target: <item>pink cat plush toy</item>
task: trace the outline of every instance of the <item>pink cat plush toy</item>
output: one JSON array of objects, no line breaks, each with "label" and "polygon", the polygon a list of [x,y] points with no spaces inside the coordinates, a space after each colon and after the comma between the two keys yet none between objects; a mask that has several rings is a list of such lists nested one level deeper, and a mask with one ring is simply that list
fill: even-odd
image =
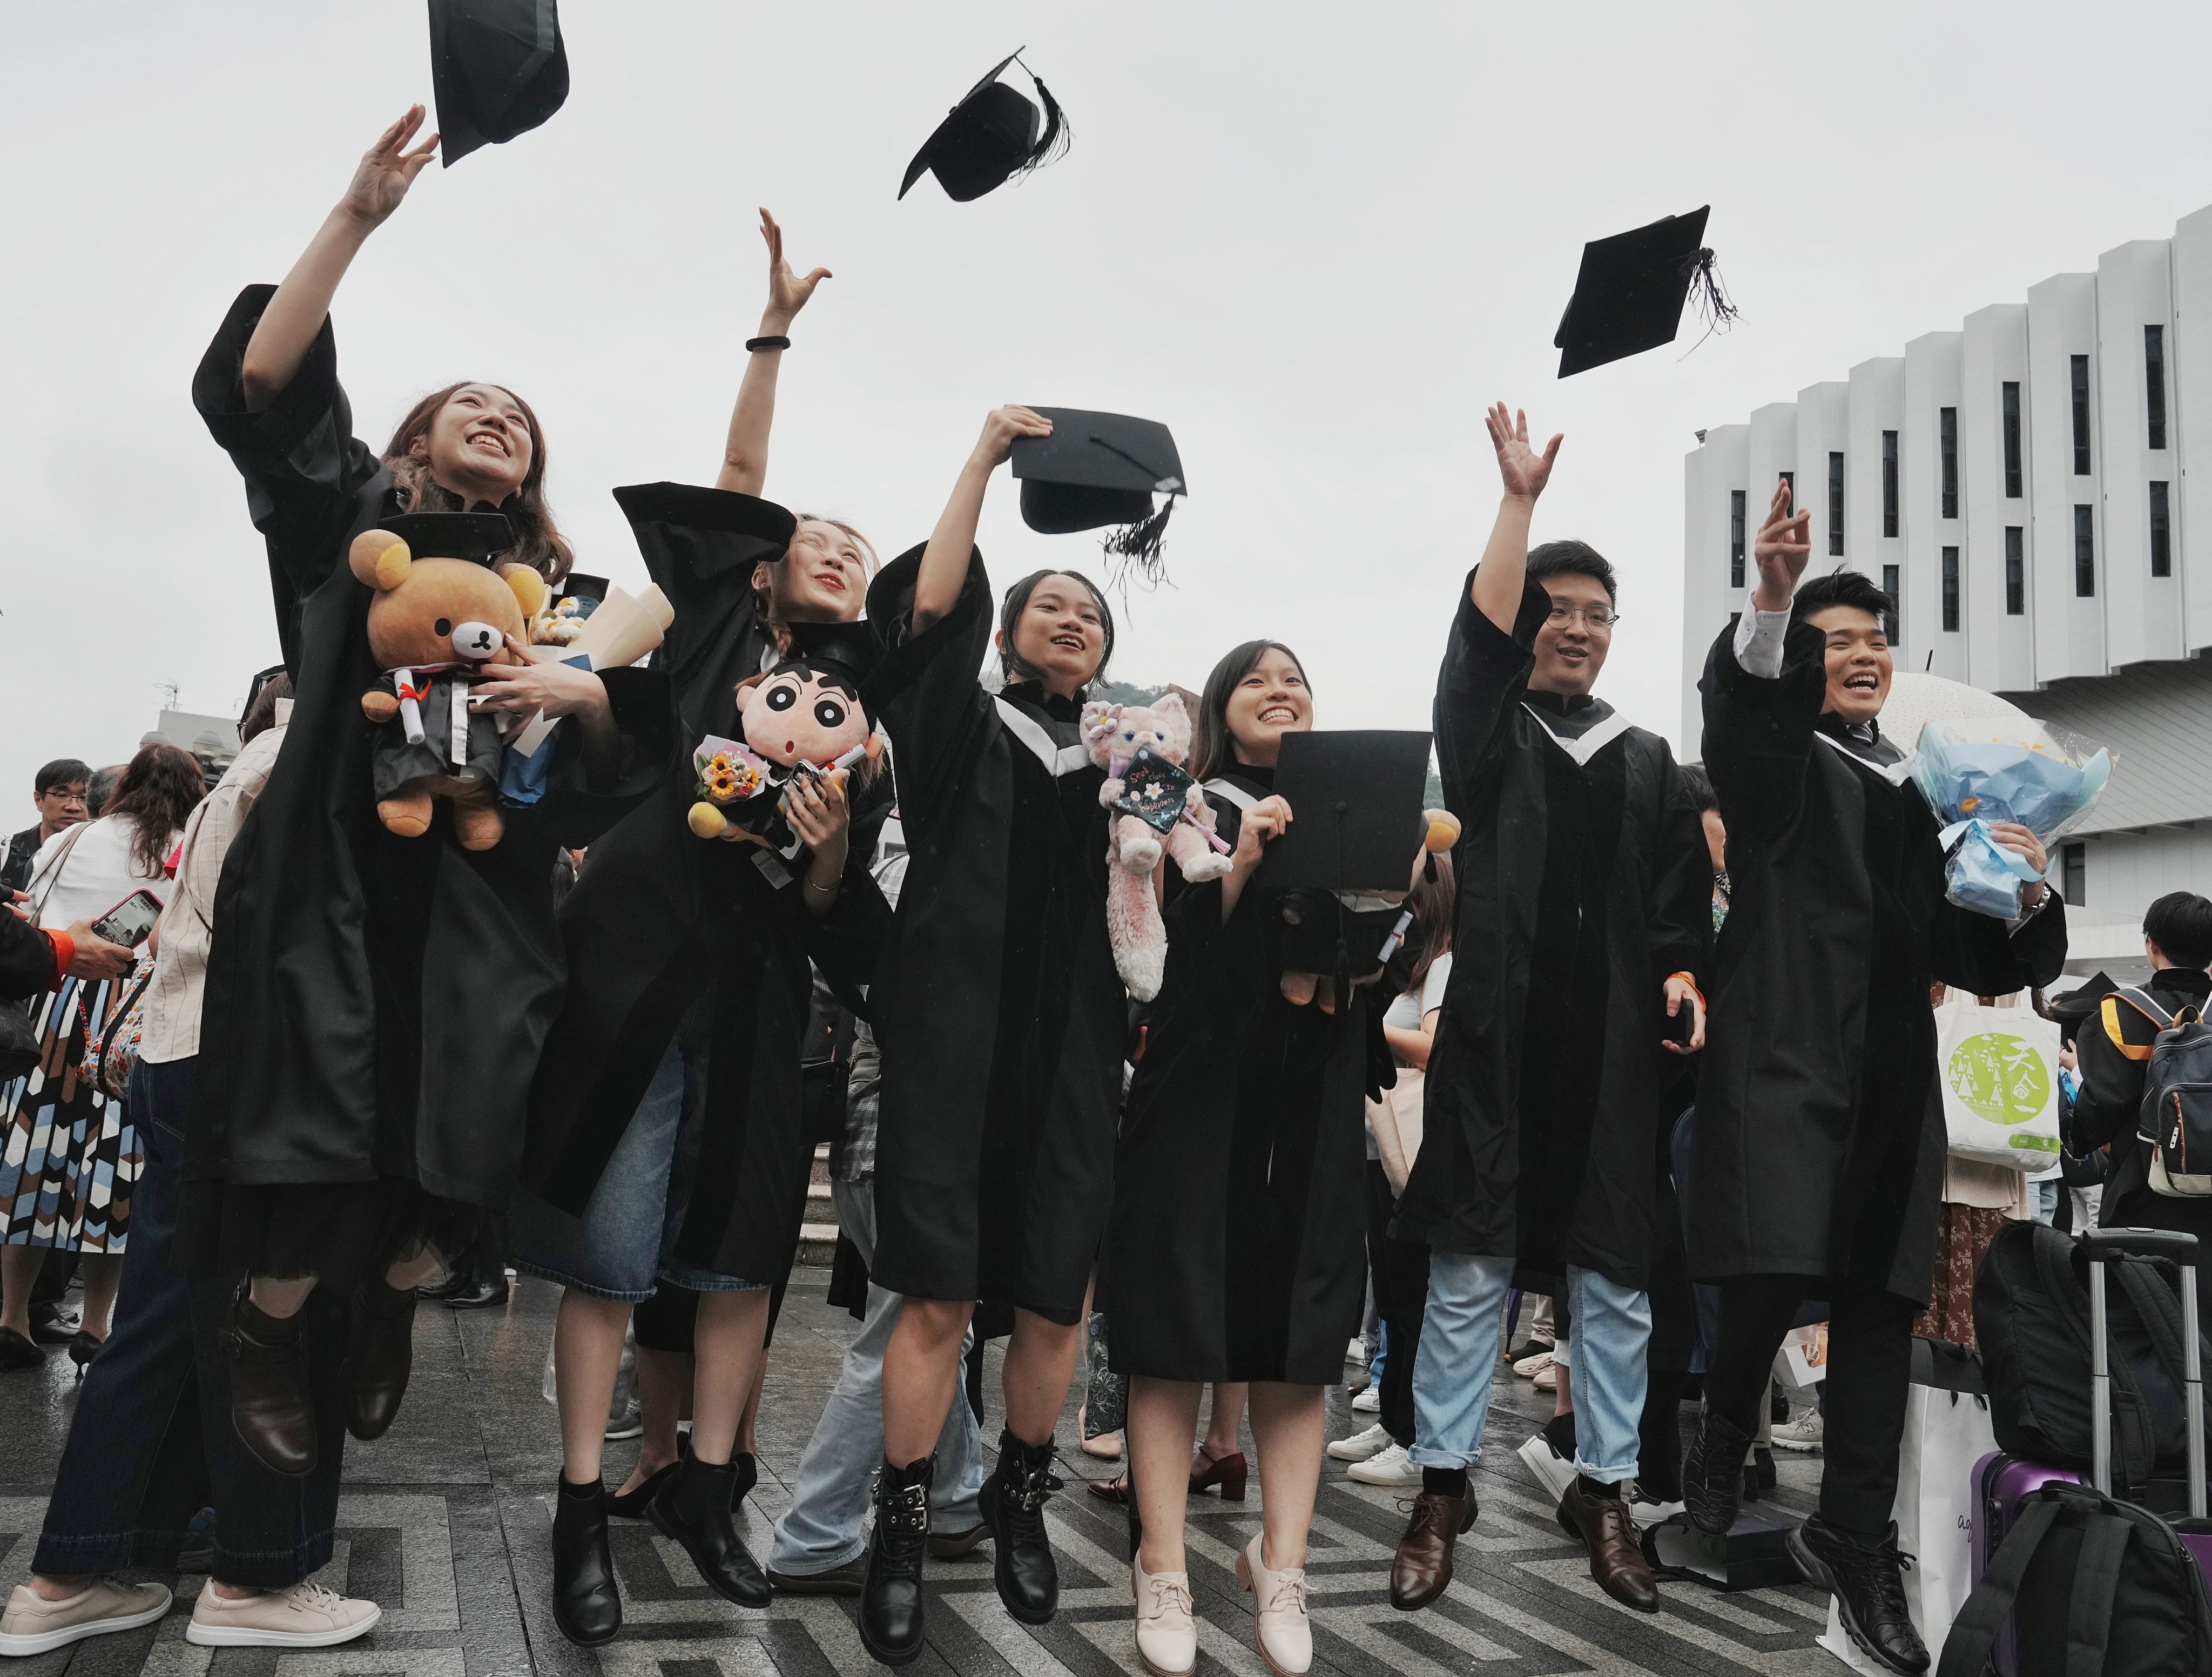
[{"label": "pink cat plush toy", "polygon": [[1107,925],[1118,971],[1133,995],[1141,1001],[1156,998],[1164,978],[1167,937],[1151,881],[1164,851],[1176,862],[1185,880],[1195,884],[1230,872],[1230,857],[1215,833],[1212,813],[1198,787],[1183,769],[1191,744],[1191,722],[1181,699],[1170,693],[1149,708],[1093,701],[1081,713],[1081,738],[1093,762],[1107,771],[1099,801],[1109,810]]}]

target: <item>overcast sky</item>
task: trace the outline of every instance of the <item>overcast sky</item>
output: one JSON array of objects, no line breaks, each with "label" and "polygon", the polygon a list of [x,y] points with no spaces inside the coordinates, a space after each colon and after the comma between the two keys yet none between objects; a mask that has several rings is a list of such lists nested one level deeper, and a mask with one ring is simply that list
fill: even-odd
[{"label": "overcast sky", "polygon": [[[836,270],[792,332],[766,493],[793,507],[854,520],[888,556],[924,538],[988,408],[1004,400],[1123,410],[1171,425],[1192,486],[1167,541],[1174,588],[1130,598],[1116,672],[1196,686],[1221,650],[1255,634],[1291,643],[1311,671],[1322,726],[1423,726],[1445,623],[1496,505],[1481,404],[1500,396],[1568,438],[1535,534],[1589,539],[1620,568],[1625,620],[1599,690],[1649,727],[1676,732],[1684,456],[1694,434],[1936,330],[2212,202],[2212,133],[2202,110],[2212,9],[2200,6],[1613,4],[1000,3],[566,0],[572,95],[546,127],[425,175],[356,265],[335,306],[341,368],[363,436],[380,444],[414,396],[462,376],[506,382],[533,401],[548,429],[550,495],[583,568],[640,586],[643,571],[608,490],[637,480],[709,481],[764,282],[755,207],[777,212],[795,263]],[[50,756],[125,758],[173,682],[184,708],[236,714],[250,672],[276,656],[262,553],[235,478],[190,409],[190,373],[238,287],[281,277],[382,126],[431,89],[422,0],[45,5],[0,0],[0,138],[7,157],[0,415],[0,832],[27,817],[31,772]],[[1551,343],[1585,241],[1711,202],[1709,237],[1745,317],[1732,335],[1556,381]],[[1058,166],[968,206],[926,181],[895,202],[906,160],[973,79],[1019,46],[1070,112],[1074,149]],[[1002,475],[980,538],[1000,583],[1043,562],[1097,568],[1096,538],[1029,533]]]}]

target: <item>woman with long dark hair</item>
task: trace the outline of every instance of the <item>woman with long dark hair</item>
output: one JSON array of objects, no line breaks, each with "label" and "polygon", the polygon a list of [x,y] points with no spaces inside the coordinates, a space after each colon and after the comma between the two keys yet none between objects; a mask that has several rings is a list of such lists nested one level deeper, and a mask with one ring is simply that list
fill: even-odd
[{"label": "woman with long dark hair", "polygon": [[501,385],[450,384],[416,405],[381,453],[358,441],[337,373],[329,304],[351,260],[435,152],[435,137],[408,150],[423,120],[419,105],[385,132],[281,287],[250,286],[235,301],[193,380],[197,408],[244,478],[252,520],[265,538],[283,654],[297,696],[285,744],[227,862],[216,905],[179,1240],[190,1267],[246,1277],[231,1327],[232,1423],[249,1450],[275,1472],[308,1473],[333,1428],[319,1423],[301,1341],[301,1313],[319,1289],[327,1308],[349,1309],[343,1399],[346,1429],[368,1440],[390,1427],[408,1382],[416,1289],[469,1240],[479,1209],[505,1205],[521,1147],[528,1078],[566,983],[550,884],[556,850],[586,843],[653,787],[675,744],[667,677],[637,669],[589,672],[508,637],[517,664],[490,665],[468,691],[482,713],[557,719],[543,793],[502,793],[503,836],[465,847],[444,805],[418,837],[396,834],[379,820],[362,696],[380,676],[366,628],[372,592],[347,563],[353,538],[404,512],[502,513],[514,541],[506,556],[554,581],[570,562],[545,501],[546,440],[534,411]]}]

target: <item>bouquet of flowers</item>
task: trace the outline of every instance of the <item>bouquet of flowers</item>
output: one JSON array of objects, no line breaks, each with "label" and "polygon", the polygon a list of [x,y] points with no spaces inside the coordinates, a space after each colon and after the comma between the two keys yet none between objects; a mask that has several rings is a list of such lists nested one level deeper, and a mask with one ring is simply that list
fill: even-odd
[{"label": "bouquet of flowers", "polygon": [[1963,908],[2008,920],[2018,917],[2020,886],[2039,875],[2024,859],[1998,845],[1990,829],[1993,822],[2025,825],[2047,845],[2087,816],[2111,777],[2111,753],[2091,742],[2029,719],[1978,718],[1930,720],[1922,732],[1911,776],[1932,809],[1947,824],[1940,838],[1947,855],[1947,897]]},{"label": "bouquet of flowers", "polygon": [[769,765],[742,742],[708,734],[695,748],[696,799],[688,814],[688,824],[697,836],[710,838],[737,836],[723,811],[727,806],[746,801],[760,792],[767,782]]}]

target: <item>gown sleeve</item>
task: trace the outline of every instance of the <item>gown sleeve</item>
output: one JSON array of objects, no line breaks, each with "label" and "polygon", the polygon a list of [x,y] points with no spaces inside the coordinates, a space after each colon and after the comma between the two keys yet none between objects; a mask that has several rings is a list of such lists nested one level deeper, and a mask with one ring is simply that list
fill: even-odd
[{"label": "gown sleeve", "polygon": [[736,684],[757,671],[746,665],[749,653],[757,659],[757,598],[750,582],[757,565],[780,560],[787,550],[793,525],[790,513],[774,504],[736,492],[666,482],[617,488],[613,493],[631,528],[649,574],[673,606],[675,617],[652,665],[666,672],[674,685],[678,707],[687,725],[710,731],[726,731],[734,713]]},{"label": "gown sleeve", "polygon": [[48,987],[55,975],[56,951],[47,935],[13,914],[0,912],[0,1001],[15,1001],[36,995]]},{"label": "gown sleeve", "polygon": [[1534,581],[1526,583],[1511,636],[1503,632],[1472,602],[1473,571],[1462,588],[1437,682],[1433,713],[1435,744],[1448,806],[1464,821],[1482,799],[1486,768],[1500,735],[1500,724],[1523,694],[1533,664],[1532,642],[1550,609],[1550,596]]},{"label": "gown sleeve", "polygon": [[917,545],[884,567],[869,588],[867,616],[888,650],[866,684],[866,702],[891,738],[902,817],[910,839],[939,818],[960,780],[960,769],[997,730],[993,699],[979,684],[978,673],[989,643],[991,620],[989,583],[979,549],[973,550],[960,596],[945,617],[917,635],[911,630],[913,597],[924,549]]},{"label": "gown sleeve", "polygon": [[1656,980],[1660,983],[1676,972],[1687,972],[1702,991],[1709,987],[1713,874],[1701,819],[1680,769],[1662,741],[1659,747],[1661,789],[1656,851],[1650,863],[1651,886],[1647,928]]},{"label": "gown sleeve", "polygon": [[626,667],[599,671],[620,742],[615,772],[605,781],[591,781],[583,766],[583,732],[573,723],[556,732],[556,757],[536,816],[564,848],[587,847],[655,790],[670,774],[678,772],[678,720],[668,677],[657,670]]},{"label": "gown sleeve", "polygon": [[234,301],[195,373],[191,387],[195,408],[244,478],[252,521],[264,538],[282,651],[288,668],[297,681],[301,617],[305,601],[344,558],[362,493],[385,470],[376,453],[353,434],[349,404],[338,381],[333,327],[326,317],[298,371],[266,410],[248,411],[241,380],[242,355],[276,288],[260,283],[246,287]]},{"label": "gown sleeve", "polygon": [[1784,641],[1784,662],[1779,676],[1768,680],[1745,671],[1735,653],[1735,624],[1733,620],[1715,641],[1699,684],[1704,702],[1703,758],[1720,800],[1731,844],[1755,843],[1789,827],[1802,802],[1807,767],[1826,693],[1824,642],[1820,632],[1801,623],[1791,628]]},{"label": "gown sleeve", "polygon": [[[2106,1022],[2105,1007],[2100,1004],[2082,1024],[2077,1037],[2081,1083],[2075,1106],[2075,1140],[2084,1151],[2136,1136],[2143,1080],[2142,1063],[2114,1042]],[[2123,1002],[2117,1010],[2124,1019],[2134,1017]]]}]

